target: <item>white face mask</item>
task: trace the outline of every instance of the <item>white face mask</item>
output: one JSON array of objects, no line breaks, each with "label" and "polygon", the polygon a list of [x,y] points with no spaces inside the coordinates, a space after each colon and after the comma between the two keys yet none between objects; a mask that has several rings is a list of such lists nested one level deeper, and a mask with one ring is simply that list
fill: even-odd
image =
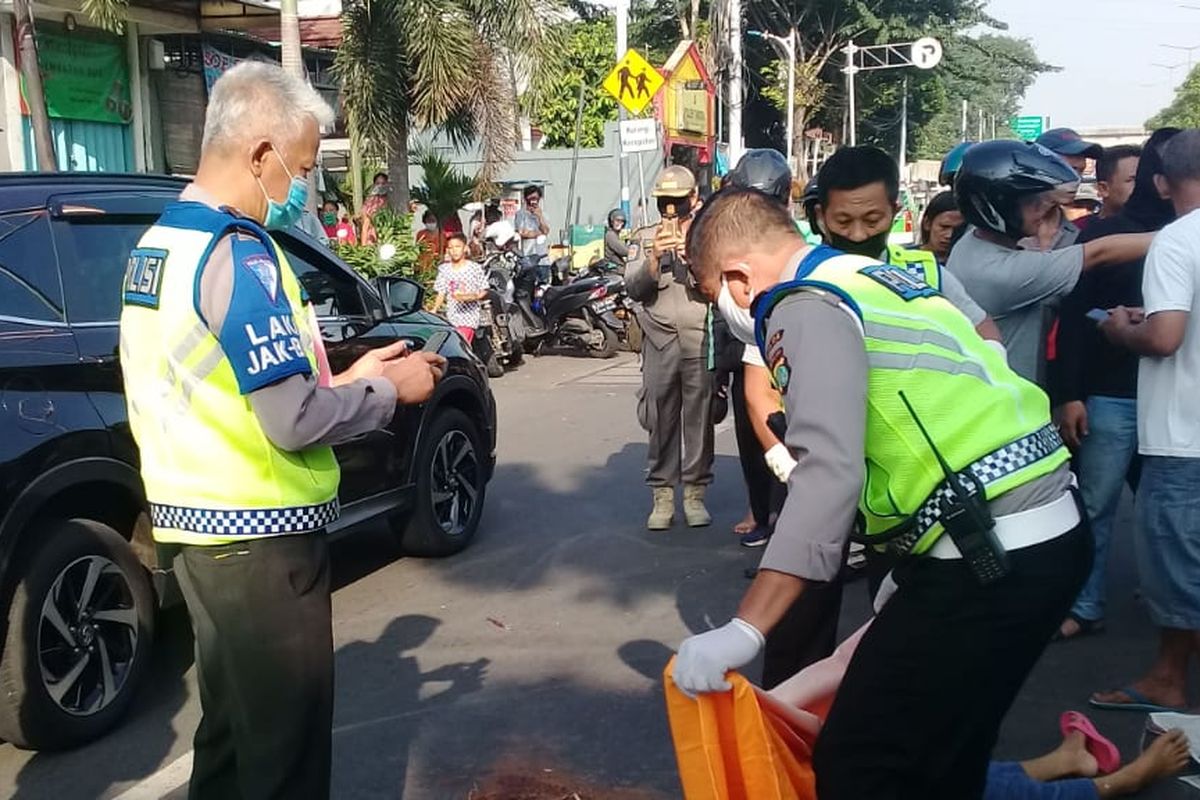
[{"label": "white face mask", "polygon": [[717,308],[734,336],[745,344],[756,345],[754,317],[748,308],[744,308],[736,303],[731,293],[726,279],[722,276],[722,286],[717,299]]}]

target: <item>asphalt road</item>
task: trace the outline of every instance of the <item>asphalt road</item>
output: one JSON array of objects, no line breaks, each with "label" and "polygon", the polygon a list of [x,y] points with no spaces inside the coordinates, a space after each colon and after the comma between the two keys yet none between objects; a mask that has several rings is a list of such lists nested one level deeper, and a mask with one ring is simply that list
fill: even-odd
[{"label": "asphalt road", "polygon": [[[334,631],[337,660],[333,792],[335,798],[430,800],[559,800],[570,797],[639,800],[680,796],[658,677],[672,649],[686,634],[726,622],[746,584],[742,574],[758,555],[738,547],[729,528],[746,510],[732,431],[723,425],[718,434],[717,480],[709,496],[715,522],[709,529],[650,534],[643,529],[649,494],[643,484],[645,439],[635,420],[636,362],[626,355],[608,362],[545,356],[494,382],[500,413],[499,461],[478,539],[466,553],[443,561],[401,558],[384,525],[335,545]],[[0,744],[0,798],[184,798],[191,738],[199,713],[186,615],[177,611],[164,617],[153,678],[120,728],[99,742],[66,754],[33,754]],[[1037,755],[1058,743],[1057,715],[1066,708],[1084,709],[1088,692],[1122,684],[1135,676],[1153,654],[1154,638],[1135,594],[1126,509],[1114,558],[1109,629],[1105,635],[1050,647],[1006,722],[998,754],[1012,759]],[[1137,752],[1144,716],[1097,711],[1091,716],[1128,756]],[[842,628],[858,626],[868,612],[864,585],[848,587]],[[1181,784],[1172,782],[1142,797],[1188,798]]]}]

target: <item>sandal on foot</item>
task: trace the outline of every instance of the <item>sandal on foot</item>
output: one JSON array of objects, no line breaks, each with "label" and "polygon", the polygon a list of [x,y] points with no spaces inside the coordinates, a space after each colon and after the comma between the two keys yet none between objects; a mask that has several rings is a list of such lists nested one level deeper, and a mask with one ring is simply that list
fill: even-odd
[{"label": "sandal on foot", "polygon": [[1168,712],[1184,712],[1185,708],[1162,705],[1154,702],[1141,692],[1130,686],[1125,686],[1113,691],[1122,693],[1129,698],[1131,702],[1100,701],[1093,695],[1088,702],[1091,707],[1106,710],[1131,711],[1145,713]]},{"label": "sandal on foot", "polygon": [[1084,736],[1086,751],[1095,758],[1100,775],[1109,774],[1117,770],[1121,765],[1120,753],[1116,746],[1109,740],[1098,732],[1091,720],[1082,713],[1074,711],[1066,711],[1060,717],[1060,730],[1064,738],[1074,731],[1078,731]]}]

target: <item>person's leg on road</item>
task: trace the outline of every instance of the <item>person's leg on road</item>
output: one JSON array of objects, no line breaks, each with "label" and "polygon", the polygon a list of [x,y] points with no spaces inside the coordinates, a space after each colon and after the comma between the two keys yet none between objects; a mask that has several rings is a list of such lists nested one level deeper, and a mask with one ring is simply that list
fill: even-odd
[{"label": "person's leg on road", "polygon": [[1091,573],[1059,634],[1065,638],[1089,631],[1104,618],[1105,589],[1110,541],[1117,508],[1130,466],[1137,452],[1136,399],[1097,397],[1087,399],[1088,431],[1076,458],[1082,498],[1092,529],[1095,542],[1095,555]]},{"label": "person's leg on road", "polygon": [[762,688],[769,690],[793,676],[802,669],[831,655],[837,644],[837,632],[844,587],[844,570],[832,582],[808,582],[802,595],[795,601],[776,626],[766,635],[763,656]]},{"label": "person's leg on road", "polygon": [[988,762],[1002,718],[1081,586],[1090,567],[1092,544],[1086,523],[1048,542],[1009,553],[1012,569],[1005,578],[981,587],[963,562],[919,557],[896,569],[900,589],[883,608],[853,657],[815,749],[813,761],[821,800],[914,798],[957,800],[981,796]]},{"label": "person's leg on road", "polygon": [[746,404],[743,377],[744,367],[735,374],[734,384],[730,389],[730,399],[734,417],[736,439],[740,464],[747,490],[750,510],[756,527],[767,529],[770,524],[772,485],[778,482],[766,463],[763,449],[753,429]]},{"label": "person's leg on road", "polygon": [[704,504],[705,489],[713,480],[714,434],[711,413],[713,395],[711,375],[704,357],[682,359],[680,370],[681,386],[683,457],[681,476],[683,487],[683,507],[688,526],[695,527],[711,524],[711,517]]},{"label": "person's leg on road", "polygon": [[642,361],[643,392],[639,409],[642,425],[649,433],[647,484],[652,488],[653,506],[646,526],[651,530],[664,530],[670,527],[674,513],[675,499],[675,486],[680,482],[681,460],[681,429],[682,396],[679,348],[677,340],[672,340],[663,348],[658,348],[647,338],[643,344]]},{"label": "person's leg on road", "polygon": [[1200,630],[1200,491],[1200,458],[1144,456],[1136,507],[1139,525],[1135,546],[1140,583],[1153,622],[1162,629],[1158,657],[1144,676],[1125,687],[1093,695],[1091,704],[1103,707],[1152,704],[1172,708],[1186,706],[1186,675],[1189,659],[1195,650]]},{"label": "person's leg on road", "polygon": [[647,484],[653,487],[674,487],[679,483],[681,467],[681,416],[683,399],[680,374],[681,362],[677,340],[660,349],[647,341],[644,347],[642,369],[649,437]]},{"label": "person's leg on road", "polygon": [[333,660],[328,549],[324,533],[258,539],[219,547],[186,547],[182,555],[188,580],[206,623],[218,638],[210,643],[204,663],[216,665],[220,683],[209,688],[223,693],[229,721],[229,736],[235,754],[238,793],[220,795],[247,798],[286,797],[304,800],[326,800],[330,791],[333,688]]},{"label": "person's leg on road", "polygon": [[1055,751],[1035,759],[1019,762],[991,762],[988,769],[984,800],[1105,800],[1142,791],[1154,782],[1179,773],[1189,764],[1188,740],[1181,730],[1173,730],[1158,737],[1132,762],[1105,776],[1099,776],[1097,761],[1087,750],[1082,733],[1076,732],[1069,735]]},{"label": "person's leg on road", "polygon": [[190,800],[228,799],[237,800],[242,796],[238,784],[237,765],[227,692],[224,686],[221,640],[214,620],[207,609],[205,598],[210,588],[207,576],[201,574],[199,581],[194,580],[185,560],[185,554],[192,546],[184,546],[173,560],[174,571],[187,607],[194,637],[196,671],[202,715],[193,739],[193,762],[188,796]]}]

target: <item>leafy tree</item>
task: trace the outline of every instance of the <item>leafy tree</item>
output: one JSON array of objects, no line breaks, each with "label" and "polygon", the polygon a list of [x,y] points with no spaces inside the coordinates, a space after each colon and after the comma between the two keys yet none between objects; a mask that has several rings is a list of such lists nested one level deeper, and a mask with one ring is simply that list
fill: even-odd
[{"label": "leafy tree", "polygon": [[574,145],[579,86],[584,85],[584,105],[580,142],[581,147],[598,147],[603,145],[604,123],[617,119],[617,104],[610,94],[601,88],[601,83],[612,67],[615,55],[615,20],[609,15],[562,24],[564,47],[559,73],[551,80],[534,107],[532,117],[543,132],[543,144],[547,147],[566,147]]},{"label": "leafy tree", "polygon": [[474,140],[482,145],[481,187],[493,180],[517,146],[518,75],[527,80],[533,96],[553,69],[558,47],[552,24],[560,12],[559,0],[346,0],[342,9],[343,36],[336,59],[351,136],[360,142],[366,140],[384,155],[394,184],[389,203],[402,210],[408,202],[408,136],[411,125],[441,127],[460,146]]},{"label": "leafy tree", "polygon": [[1200,65],[1196,65],[1185,80],[1176,90],[1175,96],[1171,104],[1149,119],[1146,123],[1147,128],[1151,130],[1168,126],[1183,128],[1191,128],[1200,127]]},{"label": "leafy tree", "polygon": [[419,153],[413,163],[421,168],[423,173],[422,184],[411,189],[412,199],[424,205],[434,213],[440,223],[456,214],[458,210],[469,202],[474,194],[477,183],[476,179],[466,175],[435,152]]},{"label": "leafy tree", "polygon": [[391,275],[401,275],[416,280],[430,290],[437,270],[422,270],[420,266],[420,248],[413,235],[411,214],[398,214],[382,208],[372,219],[379,242],[375,245],[332,243],[331,247],[337,255],[356,271],[368,278]]},{"label": "leafy tree", "polygon": [[[906,40],[925,35],[935,35],[989,20],[984,13],[982,0],[775,0],[771,3],[751,4],[747,7],[746,27],[782,35],[795,32],[797,70],[794,131],[799,140],[812,121],[831,129],[841,129],[844,101],[841,49],[852,40],[860,46]],[[756,75],[764,97],[782,113],[786,108],[786,61],[768,44],[760,40],[750,46],[781,64]],[[873,83],[880,81],[879,107],[894,101],[896,115],[899,110],[899,90],[889,87],[887,79],[872,79],[869,73],[859,73],[857,85],[865,87],[869,96]]]}]

